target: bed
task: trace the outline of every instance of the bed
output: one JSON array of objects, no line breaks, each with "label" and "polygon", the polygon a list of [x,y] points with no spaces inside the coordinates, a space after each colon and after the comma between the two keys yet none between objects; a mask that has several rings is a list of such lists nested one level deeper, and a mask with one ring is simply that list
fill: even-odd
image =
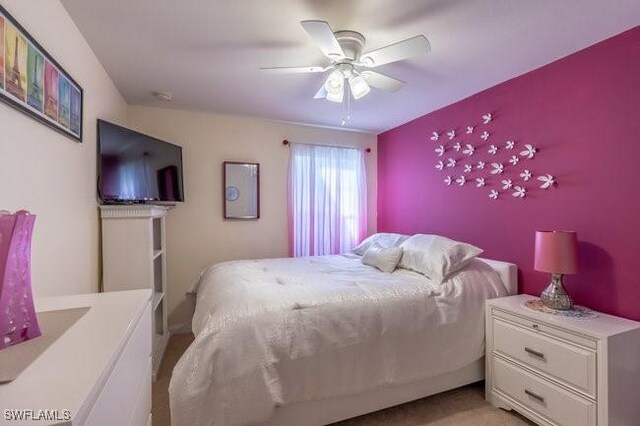
[{"label": "bed", "polygon": [[386,274],[362,263],[356,254],[334,256],[236,261],[214,265],[203,273],[198,290],[196,310],[193,321],[194,341],[174,368],[169,389],[173,425],[322,425],[353,417],[478,381],[484,379],[484,300],[517,293],[516,268],[513,264],[476,258],[443,283],[436,285],[423,275],[402,269]]}]

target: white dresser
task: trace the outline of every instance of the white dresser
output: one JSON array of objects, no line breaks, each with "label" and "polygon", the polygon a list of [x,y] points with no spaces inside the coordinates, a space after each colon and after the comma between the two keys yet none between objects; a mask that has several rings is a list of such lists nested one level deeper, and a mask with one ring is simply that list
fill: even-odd
[{"label": "white dresser", "polygon": [[486,399],[495,406],[515,410],[539,425],[585,426],[640,426],[640,323],[604,314],[592,319],[575,319],[533,311],[523,305],[528,300],[535,298],[526,294],[486,301]]},{"label": "white dresser", "polygon": [[59,337],[14,381],[0,385],[0,407],[4,410],[20,410],[42,415],[41,410],[50,410],[45,416],[55,416],[48,420],[17,421],[9,420],[6,412],[0,413],[0,424],[17,424],[111,426],[116,425],[145,426],[151,423],[151,290],[127,291],[36,299],[36,311],[41,312],[54,311],[85,307],[90,308]]}]

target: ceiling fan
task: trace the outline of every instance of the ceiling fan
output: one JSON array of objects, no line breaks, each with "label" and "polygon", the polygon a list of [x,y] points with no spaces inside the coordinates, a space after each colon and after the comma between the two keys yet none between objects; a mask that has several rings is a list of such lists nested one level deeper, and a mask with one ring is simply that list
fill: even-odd
[{"label": "ceiling fan", "polygon": [[325,82],[315,95],[315,99],[325,98],[330,101],[341,103],[344,98],[346,81],[353,97],[359,99],[367,95],[372,87],[389,92],[395,92],[403,86],[404,82],[376,72],[369,69],[382,65],[403,60],[413,56],[428,53],[431,45],[423,34],[377,49],[362,53],[366,40],[362,34],[348,30],[334,32],[326,21],[312,20],[301,21],[301,24],[319,48],[332,62],[326,66],[282,67],[260,68],[263,72],[279,74],[302,73],[321,73],[332,70]]}]

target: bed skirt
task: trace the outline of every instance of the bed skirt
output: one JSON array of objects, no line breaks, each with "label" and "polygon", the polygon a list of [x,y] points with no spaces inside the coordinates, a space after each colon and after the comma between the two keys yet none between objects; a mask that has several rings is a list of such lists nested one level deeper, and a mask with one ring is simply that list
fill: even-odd
[{"label": "bed skirt", "polygon": [[259,426],[298,426],[302,424],[309,426],[321,426],[373,412],[422,398],[484,380],[485,361],[484,357],[464,367],[416,382],[376,390],[354,395],[302,402],[276,408],[273,417],[266,422],[260,423]]}]

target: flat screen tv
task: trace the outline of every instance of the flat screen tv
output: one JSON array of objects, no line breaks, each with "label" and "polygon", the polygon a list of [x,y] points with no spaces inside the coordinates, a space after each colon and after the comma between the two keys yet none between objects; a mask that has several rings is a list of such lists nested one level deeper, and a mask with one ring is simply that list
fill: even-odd
[{"label": "flat screen tv", "polygon": [[102,120],[98,120],[98,195],[103,203],[144,203],[184,201],[183,184],[182,148],[178,146]]}]

